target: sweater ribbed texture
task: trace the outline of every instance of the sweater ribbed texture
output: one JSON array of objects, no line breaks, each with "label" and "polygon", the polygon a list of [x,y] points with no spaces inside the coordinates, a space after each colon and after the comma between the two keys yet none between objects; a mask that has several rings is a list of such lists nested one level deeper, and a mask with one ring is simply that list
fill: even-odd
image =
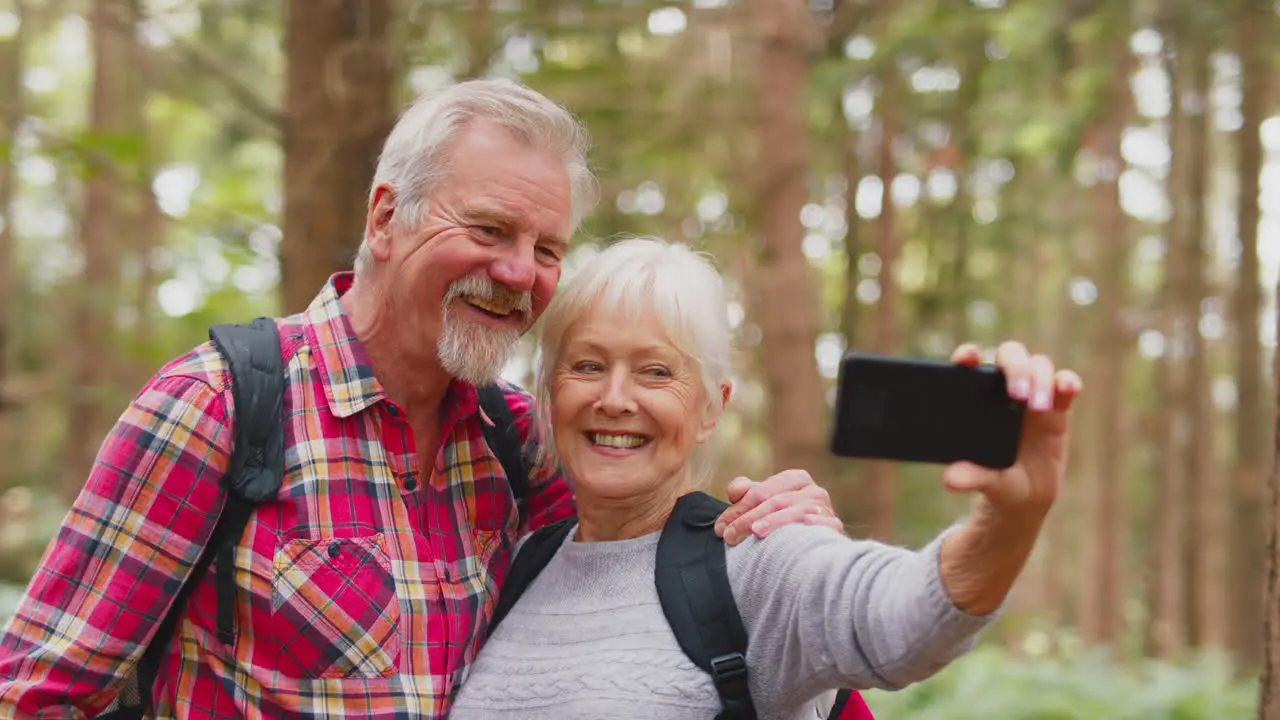
[{"label": "sweater ribbed texture", "polygon": [[[952,605],[937,574],[940,537],[919,552],[844,537],[831,529],[797,524],[781,528],[763,541],[752,538],[726,551],[729,579],[749,636],[748,662],[753,700],[760,720],[795,720],[825,717],[837,687],[898,688],[934,674],[969,647],[992,616],[974,617]],[[648,718],[654,720],[710,720],[721,710],[711,679],[685,657],[664,617],[653,580],[659,532],[624,541],[583,543],[568,539],[487,642],[472,667],[449,716],[455,720]]]}]

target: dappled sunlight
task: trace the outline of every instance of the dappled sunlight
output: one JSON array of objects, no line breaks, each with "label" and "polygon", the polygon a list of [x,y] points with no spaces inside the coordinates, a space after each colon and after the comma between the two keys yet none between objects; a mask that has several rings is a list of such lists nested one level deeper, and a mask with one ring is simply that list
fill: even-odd
[{"label": "dappled sunlight", "polygon": [[[386,133],[412,98],[470,78],[513,78],[565,105],[586,127],[600,195],[560,262],[562,285],[615,238],[646,234],[686,242],[715,259],[727,291],[734,392],[720,426],[715,489],[739,474],[759,479],[784,462],[813,467],[847,525],[910,545],[927,540],[971,507],[940,489],[937,468],[832,460],[827,438],[842,360],[849,352],[946,359],[960,342],[974,342],[985,362],[1011,337],[1084,375],[1067,482],[997,634],[938,678],[897,693],[869,693],[878,715],[958,720],[1040,713],[1064,720],[1118,714],[1231,720],[1248,716],[1258,663],[1258,608],[1239,599],[1260,596],[1263,479],[1271,476],[1280,279],[1280,108],[1274,93],[1280,6],[1250,19],[1223,2],[1165,14],[1160,3],[959,2],[880,3],[828,0],[783,7],[775,0],[619,0],[390,3],[342,0],[351,16],[288,13],[305,4],[146,0],[110,34],[89,4],[29,0],[0,9],[0,73],[13,67],[0,147],[13,172],[0,220],[0,451],[15,462],[0,466],[0,620],[5,617],[87,473],[86,459],[150,373],[208,338],[210,324],[299,312],[332,272],[348,269],[363,235],[372,171]],[[530,390],[542,355],[528,332],[500,372]],[[1239,150],[1254,132],[1261,146],[1256,169]],[[1244,659],[1245,679],[1234,679],[1218,652]],[[1256,207],[1239,195],[1257,169]],[[445,172],[426,197],[458,179]]]}]

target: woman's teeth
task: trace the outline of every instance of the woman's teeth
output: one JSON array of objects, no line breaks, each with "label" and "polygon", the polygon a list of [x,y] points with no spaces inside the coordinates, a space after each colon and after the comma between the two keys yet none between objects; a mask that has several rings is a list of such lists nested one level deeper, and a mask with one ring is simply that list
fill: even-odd
[{"label": "woman's teeth", "polygon": [[589,436],[592,443],[596,445],[625,449],[629,449],[637,447],[646,442],[647,438],[637,435],[615,434],[591,433]]}]

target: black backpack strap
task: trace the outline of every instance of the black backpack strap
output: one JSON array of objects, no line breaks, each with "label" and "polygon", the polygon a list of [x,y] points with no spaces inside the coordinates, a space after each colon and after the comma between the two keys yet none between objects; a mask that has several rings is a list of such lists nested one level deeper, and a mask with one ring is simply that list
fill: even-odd
[{"label": "black backpack strap", "polygon": [[857,711],[864,710],[864,704],[859,697],[854,706],[850,706],[851,701],[853,701],[853,690],[845,688],[838,691],[835,701],[827,717],[830,720],[842,720],[842,714],[847,710],[851,711],[851,719],[864,716]]},{"label": "black backpack strap", "polygon": [[501,588],[497,605],[488,625],[487,633],[491,636],[498,625],[520,597],[552,559],[576,524],[576,517],[569,517],[535,530],[524,542],[511,564],[507,577]]},{"label": "black backpack strap", "polygon": [[233,395],[236,407],[235,448],[224,484],[227,490],[227,503],[222,514],[228,531],[214,547],[217,555],[215,568],[218,606],[217,624],[219,640],[228,646],[234,642],[234,620],[235,604],[234,559],[235,549],[256,505],[275,497],[283,483],[284,451],[283,400],[285,379],[278,329],[273,319],[260,318],[248,324],[214,326],[209,333],[214,344],[226,358],[231,371]]},{"label": "black backpack strap", "polygon": [[693,492],[679,499],[660,536],[656,558],[655,582],[663,612],[681,648],[693,663],[710,674],[723,706],[717,720],[754,720],[756,713],[750,693],[746,660],[747,634],[729,584],[723,540],[714,533],[714,522],[728,505],[704,493]]},{"label": "black backpack strap", "polygon": [[502,388],[495,383],[478,387],[479,403],[485,414],[494,422],[494,427],[480,421],[485,441],[500,461],[519,511],[523,517],[529,482],[519,432]]},{"label": "black backpack strap", "polygon": [[137,671],[137,691],[142,705],[150,710],[160,662],[171,640],[179,618],[191,594],[216,558],[217,620],[219,639],[229,646],[234,640],[235,585],[233,573],[235,549],[256,505],[275,496],[283,482],[284,464],[283,394],[285,382],[280,342],[276,324],[271,318],[260,318],[250,323],[214,326],[209,330],[215,349],[223,355],[229,367],[235,411],[235,433],[232,455],[222,483],[226,493],[225,504],[206,545],[141,659]]}]

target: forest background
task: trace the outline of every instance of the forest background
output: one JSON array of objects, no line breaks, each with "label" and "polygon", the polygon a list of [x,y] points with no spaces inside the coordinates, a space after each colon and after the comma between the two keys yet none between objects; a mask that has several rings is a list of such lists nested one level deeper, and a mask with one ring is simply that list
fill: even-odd
[{"label": "forest background", "polygon": [[[566,271],[618,233],[665,235],[714,252],[731,283],[739,372],[716,482],[803,466],[830,490],[852,533],[917,546],[965,510],[941,489],[937,468],[834,460],[825,448],[837,361],[850,349],[943,359],[957,342],[1018,339],[1083,375],[1069,483],[1007,613],[975,651],[936,678],[901,692],[866,694],[878,717],[931,719],[1280,718],[1280,583],[1277,579],[1277,287],[1280,283],[1280,5],[1258,0],[192,0],[0,0],[0,380],[0,619],[7,616],[85,475],[104,433],[143,381],[167,360],[206,338],[209,324],[302,310],[330,273],[348,267],[362,231],[369,177],[383,136],[414,94],[467,77],[514,77],[565,104],[589,126],[604,200],[578,237]],[[505,375],[526,383],[535,358],[527,342]]]}]

